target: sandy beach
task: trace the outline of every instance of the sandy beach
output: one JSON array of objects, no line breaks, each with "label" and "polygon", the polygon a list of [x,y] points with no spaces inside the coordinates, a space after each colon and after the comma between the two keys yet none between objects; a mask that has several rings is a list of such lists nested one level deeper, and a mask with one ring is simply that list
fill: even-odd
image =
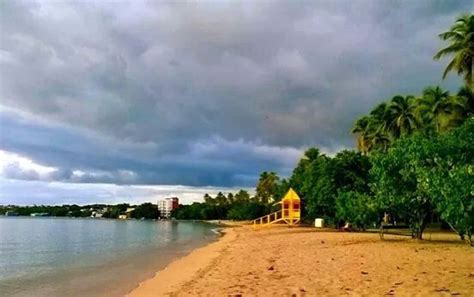
[{"label": "sandy beach", "polygon": [[218,241],[196,250],[187,256],[177,260],[132,291],[128,296],[134,297],[143,296],[338,296],[342,295],[367,296],[395,295],[400,296],[474,296],[474,248],[460,242],[454,234],[434,233],[426,232],[426,240],[418,241],[396,236],[386,236],[386,240],[381,241],[377,233],[352,233],[319,231],[313,228],[298,228],[276,227],[255,231],[247,226],[226,229],[223,237]]}]

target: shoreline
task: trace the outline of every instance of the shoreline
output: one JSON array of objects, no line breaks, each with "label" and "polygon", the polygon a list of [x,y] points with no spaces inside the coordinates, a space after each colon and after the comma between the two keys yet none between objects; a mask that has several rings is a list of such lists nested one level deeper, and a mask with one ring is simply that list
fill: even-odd
[{"label": "shoreline", "polygon": [[160,296],[173,294],[178,291],[188,283],[193,281],[194,277],[201,273],[211,265],[225,250],[228,244],[232,243],[238,236],[233,228],[219,227],[217,231],[221,236],[215,241],[194,250],[189,254],[175,260],[170,263],[162,269],[156,272],[154,276],[138,284],[138,286],[125,295],[131,297],[146,296]]},{"label": "shoreline", "polygon": [[404,237],[390,236],[385,240],[380,240],[378,234],[368,233],[319,231],[314,228],[302,227],[295,228],[275,227],[254,231],[250,226],[243,225],[233,228],[224,228],[223,235],[216,241],[194,250],[189,254],[172,262],[126,295],[131,297],[164,296],[304,296],[322,295],[326,296],[355,295],[448,295],[455,294],[467,295],[474,290],[474,255],[472,248],[459,241],[456,235],[436,232],[430,235],[431,240],[416,241]]},{"label": "shoreline", "polygon": [[[221,237],[211,230],[214,226],[200,222],[179,222],[125,221],[107,220],[93,221],[89,218],[78,219],[45,217],[20,217],[8,218],[0,217],[0,229],[16,231],[12,233],[1,233],[0,253],[5,256],[0,266],[0,291],[7,296],[75,296],[79,295],[90,296],[123,296],[133,290],[141,282],[153,277],[156,273],[174,261],[191,253],[196,249],[216,241]],[[26,239],[35,238],[35,251],[31,253],[31,246]],[[14,233],[22,234],[18,238]],[[63,230],[71,231],[64,234]],[[19,262],[20,257],[25,261]]]}]

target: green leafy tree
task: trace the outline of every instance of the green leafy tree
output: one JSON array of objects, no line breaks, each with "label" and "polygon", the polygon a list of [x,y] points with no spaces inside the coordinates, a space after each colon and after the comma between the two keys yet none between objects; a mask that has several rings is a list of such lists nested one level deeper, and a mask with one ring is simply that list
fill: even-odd
[{"label": "green leafy tree", "polygon": [[242,189],[237,193],[235,195],[235,202],[249,202],[250,200],[250,196],[248,192]]},{"label": "green leafy tree", "polygon": [[450,44],[446,47],[438,51],[434,57],[435,61],[445,56],[451,56],[452,58],[448,64],[443,74],[443,80],[449,72],[454,71],[459,75],[462,75],[468,87],[472,90],[474,89],[473,73],[474,53],[474,14],[465,14],[458,18],[448,31],[440,34],[439,37],[444,41],[448,41]]},{"label": "green leafy tree", "polygon": [[240,220],[250,220],[265,214],[270,210],[267,204],[259,202],[254,199],[250,199],[250,195],[246,190],[241,190],[235,194],[230,193],[226,196],[219,192],[215,199],[206,194],[204,197],[205,202],[201,203],[194,203],[190,205],[181,205],[172,212],[172,216],[178,219],[207,220],[225,219]]},{"label": "green leafy tree", "polygon": [[336,199],[336,217],[340,220],[348,222],[361,229],[365,229],[368,227],[378,223],[379,217],[377,204],[370,195],[354,191],[341,191]]},{"label": "green leafy tree", "polygon": [[344,150],[336,154],[336,155],[333,159],[335,166],[335,177],[334,179],[336,187],[338,191],[355,191],[363,193],[369,193],[370,190],[368,186],[369,178],[369,172],[371,165],[368,157],[357,152],[349,150]]},{"label": "green leafy tree", "polygon": [[215,199],[215,203],[220,206],[224,206],[228,204],[227,201],[227,197],[221,192],[219,192],[216,197]]},{"label": "green leafy tree", "polygon": [[264,215],[268,213],[268,207],[266,204],[255,201],[248,202],[237,202],[232,205],[226,217],[231,220],[250,220]]},{"label": "green leafy tree", "polygon": [[328,156],[322,155],[312,162],[308,168],[306,174],[306,178],[303,184],[302,191],[305,201],[306,216],[310,219],[313,219],[317,217],[323,217],[329,222],[334,218],[335,210],[335,206],[334,204],[337,191],[335,180],[336,169],[334,163]]},{"label": "green leafy tree", "polygon": [[235,200],[234,195],[233,193],[228,193],[227,198],[227,203],[230,204],[234,203]]},{"label": "green leafy tree", "polygon": [[397,140],[394,144],[387,152],[375,154],[371,156],[372,167],[370,173],[372,180],[372,190],[375,194],[378,207],[394,216],[398,217],[399,221],[404,221],[409,224],[415,237],[421,239],[422,235],[427,223],[428,215],[433,211],[433,202],[429,194],[418,182],[417,170],[424,165],[428,157],[423,149],[424,143],[424,137],[419,135],[416,137],[408,137]]},{"label": "green leafy tree", "polygon": [[304,157],[301,159],[290,178],[290,186],[304,199],[305,215],[306,219],[313,219],[316,217],[325,217],[329,219],[334,212],[334,203],[333,186],[334,173],[330,171],[332,170],[332,165],[329,157],[319,153],[318,148],[310,148],[305,153]]},{"label": "green leafy tree", "polygon": [[303,158],[301,158],[297,165],[294,169],[292,175],[289,180],[289,185],[294,188],[297,192],[302,193],[302,188],[304,183],[307,178],[307,171],[312,162],[316,161],[320,157],[320,153],[318,148],[310,148],[305,151]]},{"label": "green leafy tree", "polygon": [[158,218],[160,214],[158,208],[156,207],[158,206],[151,203],[145,203],[138,206],[132,211],[131,216],[132,218],[139,219],[143,218],[146,219],[156,219]]},{"label": "green leafy tree", "polygon": [[323,217],[329,222],[334,221],[336,210],[335,205],[335,201],[339,191],[359,191],[363,193],[369,192],[368,183],[368,174],[370,167],[370,163],[368,157],[359,153],[345,150],[339,153],[333,158],[320,154],[318,148],[311,148],[305,152],[305,156],[301,159],[289,180],[288,186],[290,186],[297,191],[304,200],[304,215],[306,219],[311,220],[317,217]]},{"label": "green leafy tree", "polygon": [[201,203],[195,202],[190,205],[181,205],[176,209],[172,211],[171,216],[177,218],[175,219],[188,220],[202,220],[206,219],[203,215],[203,210],[206,206],[206,203]]},{"label": "green leafy tree", "polygon": [[472,243],[472,237],[474,229],[474,119],[470,118],[461,127],[454,129],[447,133],[430,140],[425,140],[424,148],[428,157],[428,161],[424,167],[420,168],[418,180],[425,189],[432,196],[437,211],[440,215],[451,227],[455,231],[460,235],[463,240],[465,236]]}]

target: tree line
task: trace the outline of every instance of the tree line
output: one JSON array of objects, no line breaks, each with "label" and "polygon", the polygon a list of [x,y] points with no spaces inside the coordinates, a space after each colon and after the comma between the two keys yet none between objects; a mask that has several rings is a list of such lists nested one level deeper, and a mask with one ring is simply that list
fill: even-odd
[{"label": "tree line", "polygon": [[246,190],[241,190],[234,194],[229,192],[226,196],[220,191],[214,198],[208,194],[204,194],[204,202],[200,203],[196,202],[189,205],[182,205],[177,209],[173,210],[172,217],[179,219],[208,220],[250,220],[263,215],[269,211],[271,207],[268,203],[251,196]]},{"label": "tree line", "polygon": [[95,213],[100,212],[102,218],[111,218],[116,219],[121,215],[126,213],[127,209],[131,208],[133,209],[130,213],[130,218],[141,219],[159,219],[160,214],[156,204],[148,203],[144,203],[140,205],[132,205],[125,203],[113,205],[99,204],[86,205],[80,206],[75,204],[69,205],[62,205],[54,206],[44,205],[22,206],[8,205],[10,206],[0,206],[0,214],[4,215],[8,212],[12,212],[19,216],[31,216],[32,214],[39,213],[49,216],[60,217],[74,217],[78,218],[85,217],[91,217]]}]

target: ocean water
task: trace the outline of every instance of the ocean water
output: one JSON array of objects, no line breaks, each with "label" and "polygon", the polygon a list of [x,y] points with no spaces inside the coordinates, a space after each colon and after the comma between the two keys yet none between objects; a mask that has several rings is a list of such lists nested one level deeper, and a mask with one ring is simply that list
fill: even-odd
[{"label": "ocean water", "polygon": [[195,248],[204,245],[217,237],[212,225],[198,222],[113,220],[103,219],[86,219],[35,217],[0,217],[0,296],[122,296],[137,286],[139,282],[153,276],[156,271],[164,267],[175,258],[185,255]]}]

